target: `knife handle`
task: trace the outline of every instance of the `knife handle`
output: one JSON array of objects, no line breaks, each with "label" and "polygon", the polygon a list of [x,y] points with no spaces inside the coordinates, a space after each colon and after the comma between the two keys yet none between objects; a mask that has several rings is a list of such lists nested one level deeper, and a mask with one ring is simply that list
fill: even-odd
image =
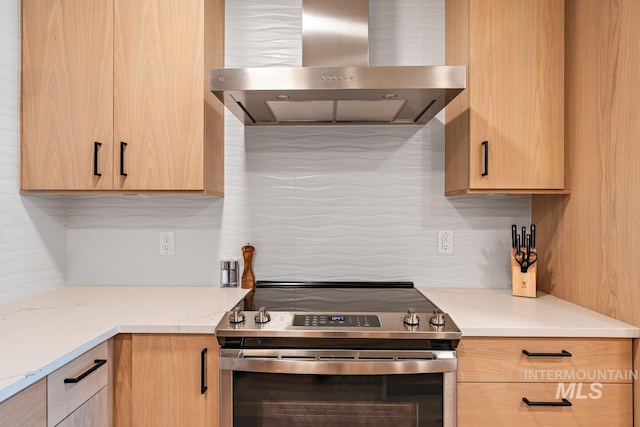
[{"label": "knife handle", "polygon": [[513,224],[512,227],[512,248],[517,249],[516,243],[517,231],[517,225]]},{"label": "knife handle", "polygon": [[531,238],[531,246],[532,248],[536,248],[536,228],[535,224],[531,224],[530,228]]}]

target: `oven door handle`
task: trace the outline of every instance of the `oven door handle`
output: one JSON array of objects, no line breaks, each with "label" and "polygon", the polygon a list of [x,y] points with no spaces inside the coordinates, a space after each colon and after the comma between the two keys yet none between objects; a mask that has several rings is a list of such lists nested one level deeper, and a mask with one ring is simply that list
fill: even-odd
[{"label": "oven door handle", "polygon": [[415,358],[404,357],[389,359],[362,357],[318,356],[253,356],[241,354],[236,357],[229,357],[221,356],[220,361],[220,370],[266,373],[326,375],[387,375],[433,373],[455,372],[457,368],[457,360],[454,352],[447,352],[448,356]]}]

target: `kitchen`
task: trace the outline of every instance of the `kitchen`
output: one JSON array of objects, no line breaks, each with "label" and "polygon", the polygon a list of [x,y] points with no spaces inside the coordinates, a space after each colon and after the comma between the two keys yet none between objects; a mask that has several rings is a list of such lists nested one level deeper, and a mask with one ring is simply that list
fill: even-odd
[{"label": "kitchen", "polygon": [[[354,280],[411,280],[424,287],[508,288],[511,283],[508,254],[510,224],[527,224],[546,196],[488,196],[444,197],[444,119],[433,120],[425,127],[390,127],[372,126],[316,128],[245,128],[227,111],[225,122],[225,199],[188,196],[157,197],[141,196],[18,196],[17,187],[19,108],[19,5],[16,1],[2,26],[9,82],[9,95],[3,98],[3,119],[9,138],[3,138],[3,177],[2,262],[6,267],[2,285],[2,300],[11,301],[63,285],[216,285],[219,259],[240,258],[240,249],[248,240],[258,248],[254,268],[259,279]],[[279,2],[266,7],[259,2],[226,2],[225,66],[300,65],[299,2]],[[402,2],[395,8],[389,2],[373,1],[371,7],[371,65],[444,64],[444,2]],[[627,301],[637,301],[637,290],[608,285],[610,293],[585,292],[585,296],[557,285],[559,295],[636,325],[640,323],[626,307]],[[454,230],[454,256],[437,256],[437,231]],[[158,256],[158,231],[175,231],[175,256]],[[540,233],[554,228],[535,219]],[[619,267],[616,275],[630,274],[628,267]],[[546,290],[540,270],[540,289]],[[625,295],[616,303],[611,295]],[[556,266],[554,274],[565,274]],[[627,287],[635,280],[624,280]]]}]

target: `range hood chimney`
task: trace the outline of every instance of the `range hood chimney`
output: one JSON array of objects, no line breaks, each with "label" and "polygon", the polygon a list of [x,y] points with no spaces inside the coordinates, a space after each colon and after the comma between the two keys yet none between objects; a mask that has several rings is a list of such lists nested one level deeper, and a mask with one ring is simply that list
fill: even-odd
[{"label": "range hood chimney", "polygon": [[391,66],[369,67],[368,27],[369,11],[368,0],[303,0],[303,67],[222,69],[212,69],[210,77],[211,91],[246,125],[392,124],[425,124],[440,111],[465,88],[466,71],[464,66]]}]

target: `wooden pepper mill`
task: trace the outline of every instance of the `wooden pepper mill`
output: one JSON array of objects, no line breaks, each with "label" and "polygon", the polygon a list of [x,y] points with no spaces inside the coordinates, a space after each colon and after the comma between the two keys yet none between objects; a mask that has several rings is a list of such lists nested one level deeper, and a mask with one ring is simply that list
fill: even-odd
[{"label": "wooden pepper mill", "polygon": [[250,289],[254,288],[255,284],[255,277],[253,271],[252,265],[255,248],[248,243],[247,245],[242,247],[242,250],[244,262],[244,268],[241,280],[241,287],[246,289]]}]

